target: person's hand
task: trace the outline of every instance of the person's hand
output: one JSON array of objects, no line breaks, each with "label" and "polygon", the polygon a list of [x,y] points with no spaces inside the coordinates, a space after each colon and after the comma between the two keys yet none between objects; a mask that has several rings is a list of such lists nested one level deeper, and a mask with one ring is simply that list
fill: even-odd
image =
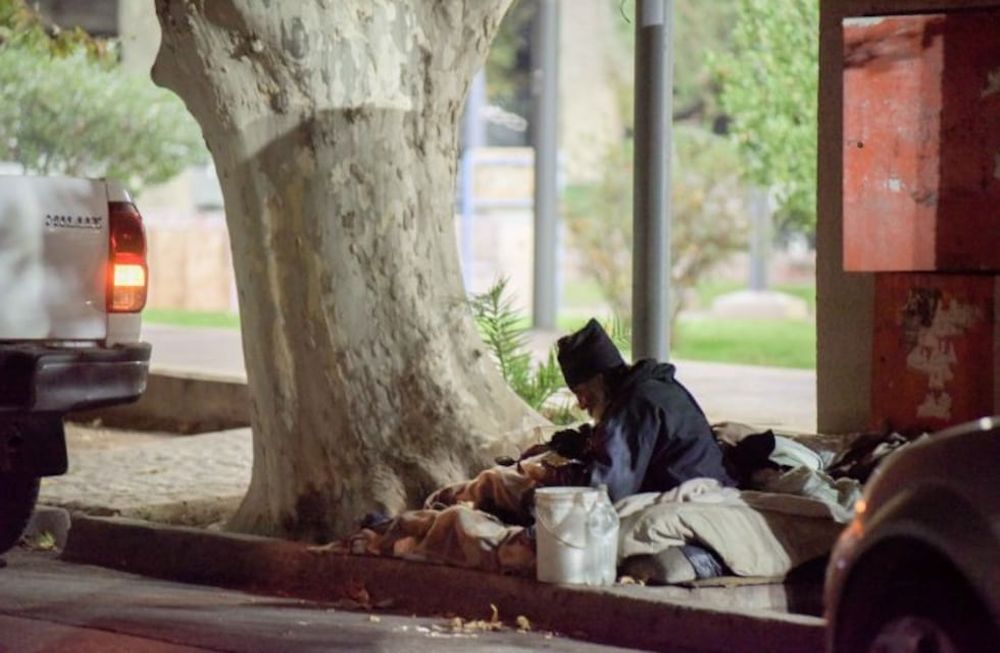
[{"label": "person's hand", "polygon": [[587,485],[588,476],[587,471],[587,466],[580,462],[576,461],[569,462],[558,466],[549,464],[544,461],[542,462],[545,472],[544,477],[540,484],[544,486],[582,486]]},{"label": "person's hand", "polygon": [[590,435],[592,431],[590,425],[584,424],[579,430],[575,429],[566,429],[555,432],[549,442],[549,447],[560,455],[569,459],[578,459],[582,458]]},{"label": "person's hand", "polygon": [[545,453],[551,450],[550,444],[545,443],[542,443],[533,445],[521,453],[518,462],[537,455]]}]

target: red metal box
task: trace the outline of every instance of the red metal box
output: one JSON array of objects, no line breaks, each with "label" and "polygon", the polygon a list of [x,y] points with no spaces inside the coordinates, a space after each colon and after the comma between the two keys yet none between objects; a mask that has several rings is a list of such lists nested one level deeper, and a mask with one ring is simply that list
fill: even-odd
[{"label": "red metal box", "polygon": [[850,271],[1000,271],[1000,11],[848,19],[844,23],[843,201],[844,269]]},{"label": "red metal box", "polygon": [[872,379],[872,427],[880,428],[884,426],[903,431],[931,430],[1000,412],[1000,276],[904,273],[881,273],[876,275]]}]

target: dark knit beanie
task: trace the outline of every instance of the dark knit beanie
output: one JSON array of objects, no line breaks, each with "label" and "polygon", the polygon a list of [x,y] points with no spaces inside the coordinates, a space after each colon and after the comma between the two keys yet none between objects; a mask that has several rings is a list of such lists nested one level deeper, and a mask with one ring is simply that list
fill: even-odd
[{"label": "dark knit beanie", "polygon": [[618,350],[600,324],[594,319],[590,319],[586,325],[578,331],[558,339],[558,360],[568,387],[572,388],[607,370],[613,369],[625,364]]}]

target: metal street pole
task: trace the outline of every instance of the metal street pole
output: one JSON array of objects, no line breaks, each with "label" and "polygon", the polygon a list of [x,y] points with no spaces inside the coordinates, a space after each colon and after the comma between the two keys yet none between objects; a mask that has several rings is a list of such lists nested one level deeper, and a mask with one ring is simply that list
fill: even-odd
[{"label": "metal street pole", "polygon": [[663,361],[669,358],[670,256],[670,201],[671,173],[670,169],[673,73],[673,0],[636,0],[634,172],[632,335],[633,359],[650,357]]},{"label": "metal street pole", "polygon": [[538,0],[538,10],[532,47],[534,110],[532,130],[535,149],[534,182],[533,327],[540,329],[554,329],[556,325],[557,300],[558,198],[557,176],[558,128],[558,49],[559,29],[558,0]]}]

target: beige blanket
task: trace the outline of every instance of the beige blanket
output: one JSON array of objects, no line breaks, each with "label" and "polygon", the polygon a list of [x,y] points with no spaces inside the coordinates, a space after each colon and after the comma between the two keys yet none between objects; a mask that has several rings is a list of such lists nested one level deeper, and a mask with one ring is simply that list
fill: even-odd
[{"label": "beige blanket", "polygon": [[363,554],[394,557],[511,574],[530,575],[534,573],[535,557],[534,542],[524,527],[507,525],[491,515],[464,505],[455,505],[439,510],[424,510],[408,511],[395,518],[385,530],[363,529],[346,540],[329,545],[328,549],[344,553]]},{"label": "beige blanket", "polygon": [[799,564],[827,553],[844,526],[835,517],[842,516],[837,509],[819,500],[793,495],[735,490],[721,487],[713,479],[695,479],[666,494],[646,493],[625,498],[615,505],[621,519],[619,553],[619,560],[634,555],[657,553],[668,547],[696,544],[715,550],[734,574],[744,576],[782,576]]}]

